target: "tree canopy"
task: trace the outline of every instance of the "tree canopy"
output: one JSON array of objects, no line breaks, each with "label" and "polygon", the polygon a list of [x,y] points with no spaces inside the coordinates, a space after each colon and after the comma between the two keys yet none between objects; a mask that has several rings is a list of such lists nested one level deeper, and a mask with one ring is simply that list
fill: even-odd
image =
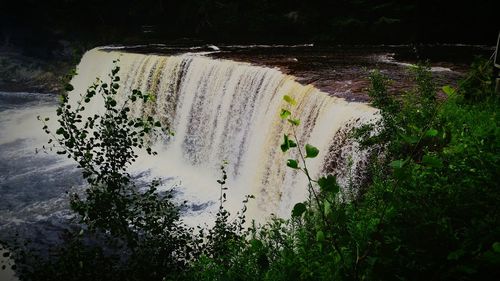
[{"label": "tree canopy", "polygon": [[4,4],[0,12],[0,19],[3,44],[40,45],[54,44],[61,39],[96,44],[151,42],[161,42],[182,38],[188,38],[219,43],[293,43],[300,42],[331,43],[433,43],[437,42],[494,44],[498,27],[494,25],[497,1],[487,0],[478,5],[457,1],[445,0],[425,1],[361,0],[350,1],[342,0],[312,0],[308,1],[288,0],[243,0],[239,1],[221,0],[195,0],[173,1],[160,0],[126,1],[111,0],[107,1],[89,0],[85,1],[73,0],[55,1],[19,0]]}]

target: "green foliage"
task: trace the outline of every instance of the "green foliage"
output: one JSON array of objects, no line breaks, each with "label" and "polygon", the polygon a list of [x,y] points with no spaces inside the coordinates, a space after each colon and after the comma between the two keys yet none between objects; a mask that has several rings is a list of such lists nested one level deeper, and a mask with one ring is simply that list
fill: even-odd
[{"label": "green foliage", "polygon": [[287,166],[294,169],[298,169],[299,168],[298,161],[293,159],[288,159],[287,162]]},{"label": "green foliage", "polygon": [[[469,90],[462,88],[456,90],[448,86],[443,88],[449,99],[441,103],[436,100],[434,87],[428,70],[418,66],[414,71],[416,87],[403,96],[400,108],[396,110],[392,102],[379,103],[382,118],[377,132],[372,136],[388,148],[385,158],[374,161],[374,180],[361,202],[357,216],[362,216],[379,218],[379,223],[372,234],[384,239],[372,241],[366,252],[371,261],[365,265],[372,279],[418,279],[463,280],[494,279],[498,277],[498,270],[492,270],[491,263],[481,263],[500,230],[500,218],[496,213],[495,201],[500,194],[494,183],[499,167],[499,146],[488,141],[498,140],[499,119],[497,113],[498,100],[491,97],[491,87],[482,87],[480,95],[486,100],[468,105],[461,102],[470,100],[464,92]],[[375,90],[374,103],[382,99],[391,99],[386,92]],[[390,133],[387,129],[383,124],[390,124]],[[387,256],[390,251],[396,258]]]},{"label": "green foliage", "polygon": [[289,136],[285,134],[284,137],[283,144],[280,146],[282,151],[285,152],[291,148],[297,147],[297,143],[290,139],[289,140]]},{"label": "green foliage", "polygon": [[291,105],[295,105],[297,104],[296,100],[291,97],[288,95],[284,95],[283,98],[287,103]]},{"label": "green foliage", "polygon": [[483,101],[495,95],[494,90],[495,85],[494,80],[493,69],[494,69],[492,61],[487,61],[480,58],[476,58],[472,65],[471,70],[465,79],[461,81],[460,86],[460,91],[464,99],[468,101]]},{"label": "green foliage", "polygon": [[292,217],[300,217],[307,209],[306,210],[306,205],[303,203],[297,203],[292,210]]},{"label": "green foliage", "polygon": [[[388,94],[385,87],[386,79],[378,72],[373,73],[371,95],[374,103],[379,107],[381,118],[377,124],[360,128],[355,136],[366,145],[377,147],[371,161],[372,180],[363,195],[353,201],[341,200],[342,194],[334,176],[328,175],[313,180],[307,169],[307,156],[315,156],[320,152],[310,146],[302,147],[294,134],[284,136],[283,152],[296,149],[300,159],[289,159],[286,164],[291,168],[301,170],[308,179],[309,200],[295,204],[290,220],[274,219],[260,227],[254,227],[249,230],[246,241],[227,253],[231,262],[220,266],[218,274],[206,267],[196,276],[204,280],[466,280],[496,280],[500,275],[500,243],[500,216],[497,205],[500,195],[496,182],[499,175],[500,162],[498,100],[493,98],[473,103],[463,98],[463,89],[443,88],[449,99],[445,101],[438,101],[430,72],[426,67],[413,68],[415,87],[409,90],[398,100]],[[293,110],[285,109],[286,115],[283,119],[291,118]]]},{"label": "green foliage", "polygon": [[[345,1],[311,0],[306,2],[295,0],[256,0],[252,1],[206,0],[189,0],[173,3],[155,0],[144,0],[139,3],[110,0],[103,2],[70,0],[64,1],[49,0],[41,3],[30,0],[19,0],[10,3],[10,9],[0,10],[2,25],[6,29],[2,44],[21,44],[31,52],[40,51],[31,46],[42,45],[45,52],[50,53],[61,39],[79,41],[82,46],[88,47],[107,44],[123,44],[152,43],[168,40],[192,39],[190,41],[241,43],[288,43],[305,42],[342,44],[347,43],[446,43],[460,41],[469,43],[492,44],[498,31],[498,26],[494,24],[497,15],[494,1],[486,1],[482,6],[448,0],[438,1],[400,1],[388,0],[372,2],[367,0]],[[471,26],[481,26],[481,32],[467,32]],[[148,30],[143,29],[145,23],[152,25]],[[17,11],[15,16],[8,11]],[[127,20],[123,19],[122,15],[127,15]]]},{"label": "green foliage", "polygon": [[[155,155],[145,138],[152,138],[156,134],[167,134],[168,130],[160,130],[161,124],[150,116],[134,117],[130,115],[130,104],[137,102],[148,102],[152,96],[135,90],[122,101],[117,100],[120,79],[118,75],[119,67],[115,66],[109,76],[109,83],[99,80],[91,86],[76,104],[71,104],[67,96],[62,96],[57,112],[59,125],[54,134],[45,123],[48,120],[39,118],[44,124],[43,128],[52,138],[48,143],[53,143],[50,149],[75,160],[88,184],[84,194],[71,194],[70,208],[77,213],[81,225],[59,249],[55,249],[56,258],[33,265],[34,269],[23,273],[24,279],[73,280],[99,279],[120,280],[137,280],[141,279],[158,280],[184,272],[188,262],[194,258],[196,245],[191,234],[193,230],[185,226],[180,220],[179,207],[172,203],[172,191],[158,192],[159,180],[154,180],[141,190],[134,182],[126,168],[138,158],[137,149],[144,149],[150,154]],[[89,115],[86,111],[86,106],[99,96],[105,109],[101,114]],[[83,270],[72,272],[72,267]],[[85,273],[81,271],[95,271],[92,273]]]},{"label": "green foliage", "polygon": [[222,178],[217,181],[220,185],[219,209],[216,216],[215,225],[207,231],[199,227],[198,246],[200,250],[199,257],[190,266],[189,272],[185,275],[186,280],[258,280],[250,266],[255,266],[252,262],[253,257],[251,252],[255,249],[261,247],[258,240],[246,240],[249,234],[248,230],[244,227],[246,221],[245,214],[247,209],[246,205],[250,199],[255,197],[251,195],[246,195],[243,201],[243,208],[237,213],[235,218],[231,220],[231,214],[223,207],[226,200],[226,186],[227,175],[225,169],[226,162],[221,166]]},{"label": "green foliage", "polygon": [[325,177],[320,177],[317,182],[323,192],[328,193],[326,192],[330,192],[334,194],[338,193],[340,190],[339,184],[338,186],[335,176],[329,175]]},{"label": "green foliage", "polygon": [[315,147],[309,144],[306,144],[305,146],[306,156],[304,157],[309,158],[314,158],[319,154],[319,150]]},{"label": "green foliage", "polygon": [[282,109],[281,114],[280,112],[280,117],[283,119],[287,119],[291,114],[291,112],[285,109]]},{"label": "green foliage", "polygon": [[[62,101],[57,111],[59,126],[54,135],[44,124],[45,131],[52,136],[55,141],[54,147],[58,154],[64,154],[73,159],[78,163],[84,177],[89,185],[84,200],[77,194],[72,196],[71,206],[82,218],[82,222],[92,228],[109,230],[112,234],[130,236],[130,224],[136,223],[141,224],[141,220],[146,220],[147,211],[138,209],[134,205],[141,197],[147,201],[149,194],[154,194],[159,183],[154,181],[146,193],[138,193],[127,171],[128,166],[137,159],[136,149],[144,149],[150,154],[155,154],[146,142],[145,137],[158,132],[157,127],[159,123],[149,116],[135,118],[131,116],[129,104],[139,100],[146,103],[151,96],[135,90],[119,106],[116,97],[119,87],[118,66],[114,67],[109,77],[110,83],[98,81],[92,85],[75,105],[71,105],[67,97],[63,96]],[[86,105],[98,94],[102,97],[104,112],[100,115],[89,116],[85,114]],[[135,217],[140,214],[142,218]]]},{"label": "green foliage", "polygon": [[[500,176],[500,117],[498,113],[499,99],[492,94],[490,85],[478,85],[479,93],[470,99],[470,82],[462,82],[460,88],[442,87],[447,99],[439,102],[430,71],[423,65],[410,70],[414,77],[414,87],[406,91],[397,100],[386,91],[387,79],[377,71],[371,74],[372,87],[369,92],[373,103],[381,111],[378,123],[360,128],[353,134],[362,144],[376,148],[370,160],[371,179],[362,195],[349,202],[333,175],[324,175],[314,180],[307,168],[307,162],[321,153],[315,146],[300,143],[295,131],[301,120],[294,119],[292,107],[297,105],[291,97],[284,97],[287,108],[280,111],[282,121],[291,123],[289,134],[284,134],[281,150],[285,153],[295,151],[298,159],[288,159],[285,165],[304,174],[307,178],[308,200],[294,204],[290,219],[274,218],[259,227],[253,223],[247,229],[245,218],[246,204],[252,196],[245,197],[242,210],[233,219],[225,208],[227,175],[224,164],[221,168],[219,207],[214,226],[207,230],[200,227],[196,235],[179,220],[178,209],[169,201],[170,193],[162,197],[156,190],[157,182],[152,182],[147,192],[137,192],[128,174],[118,164],[127,166],[136,156],[132,147],[147,149],[147,142],[140,139],[155,130],[156,121],[148,119],[130,119],[126,114],[118,119],[121,107],[113,101],[113,83],[90,87],[90,99],[95,93],[103,93],[107,114],[84,121],[77,110],[72,112],[64,97],[61,112],[62,120],[54,138],[56,143],[86,171],[91,192],[83,199],[73,199],[73,208],[81,215],[84,233],[92,233],[93,243],[80,237],[61,249],[55,259],[25,274],[25,279],[78,280],[86,279],[133,280],[199,280],[498,280],[500,276],[500,213],[498,207],[500,196],[497,180]],[[107,130],[119,130],[115,133],[125,138],[136,132],[138,140],[130,140],[119,148],[114,148]],[[100,136],[91,140],[101,148],[97,151],[86,145],[93,133],[91,126]],[[134,91],[129,99],[147,102],[147,96]],[[85,156],[88,150],[95,156]],[[103,240],[108,247],[100,246]]]}]

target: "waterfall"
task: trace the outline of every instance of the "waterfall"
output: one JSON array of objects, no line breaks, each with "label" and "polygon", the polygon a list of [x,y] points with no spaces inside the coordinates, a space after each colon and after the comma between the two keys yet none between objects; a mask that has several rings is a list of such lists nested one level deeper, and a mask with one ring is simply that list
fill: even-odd
[{"label": "waterfall", "polygon": [[[132,109],[137,114],[150,113],[175,132],[175,136],[169,140],[156,140],[156,148],[160,154],[154,159],[145,157],[136,165],[154,170],[156,175],[164,177],[179,177],[181,193],[191,194],[199,200],[217,200],[218,188],[216,181],[222,161],[227,160],[228,164],[230,209],[238,209],[244,194],[252,194],[257,198],[249,204],[249,213],[252,218],[261,218],[273,213],[287,217],[294,204],[307,198],[307,178],[298,171],[286,167],[286,159],[299,157],[295,150],[283,154],[280,148],[284,134],[292,134],[292,125],[280,118],[279,111],[288,106],[283,100],[283,95],[289,95],[297,101],[297,106],[290,108],[294,117],[301,120],[301,124],[294,130],[301,145],[309,143],[320,149],[318,158],[308,159],[308,169],[314,175],[330,172],[337,173],[340,181],[346,183],[346,173],[341,173],[337,165],[332,165],[332,159],[348,159],[363,157],[354,153],[349,154],[339,143],[338,133],[357,122],[365,122],[373,118],[375,110],[366,104],[349,102],[328,95],[309,85],[304,86],[296,82],[293,76],[285,75],[277,69],[258,66],[246,63],[215,59],[191,54],[171,56],[137,54],[99,49],[93,49],[85,54],[77,69],[78,75],[71,81],[75,88],[74,94],[83,92],[98,77],[106,79],[115,59],[119,59],[121,86],[119,95],[135,89],[155,94],[155,101]],[[337,167],[338,171],[329,171],[324,167]]]}]

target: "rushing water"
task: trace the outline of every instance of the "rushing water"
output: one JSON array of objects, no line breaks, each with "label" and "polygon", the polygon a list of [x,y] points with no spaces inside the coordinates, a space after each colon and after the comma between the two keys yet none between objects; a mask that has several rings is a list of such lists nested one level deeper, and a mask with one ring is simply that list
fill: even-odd
[{"label": "rushing water", "polygon": [[[248,216],[261,222],[272,213],[287,217],[293,205],[307,196],[306,178],[295,170],[286,167],[287,158],[298,158],[296,151],[284,153],[279,149],[284,134],[292,134],[292,126],[279,118],[280,108],[289,108],[294,116],[302,121],[296,132],[297,138],[302,145],[309,143],[319,148],[320,154],[317,158],[308,160],[308,168],[314,176],[333,171],[346,187],[353,170],[363,163],[363,156],[352,143],[345,142],[345,132],[353,124],[373,119],[375,110],[363,103],[353,103],[327,95],[314,87],[297,83],[293,76],[285,75],[277,69],[228,60],[210,58],[196,54],[174,55],[150,55],[95,49],[86,53],[78,67],[78,75],[71,81],[75,88],[69,98],[74,103],[98,77],[106,81],[115,59],[119,59],[121,86],[119,96],[123,99],[133,88],[156,95],[155,102],[133,108],[134,115],[152,114],[176,133],[172,139],[157,139],[154,146],[159,155],[154,157],[143,154],[131,168],[133,175],[141,181],[158,177],[163,180],[163,188],[175,188],[178,202],[187,201],[183,219],[194,225],[212,224],[218,206],[220,165],[224,161],[228,162],[228,208],[234,213],[241,208],[244,195],[251,194],[256,197],[248,207]],[[10,240],[15,233],[40,245],[58,244],[60,231],[69,227],[68,192],[81,190],[84,183],[73,162],[42,149],[49,138],[43,132],[36,116],[51,117],[49,127],[56,128],[55,115],[58,99],[52,95],[21,93],[0,93],[0,240]],[[298,106],[290,107],[282,100],[284,95],[293,96]],[[87,109],[91,112],[99,112],[100,104],[97,100]],[[347,161],[353,164],[347,168]]]},{"label": "rushing water", "polygon": [[[164,56],[135,54],[95,49],[86,53],[78,68],[78,74],[73,81],[76,90],[70,98],[81,92],[98,77],[104,78],[109,73],[115,59],[119,59],[120,75],[123,85],[119,94],[123,97],[133,89],[153,93],[156,97],[154,102],[135,108],[135,114],[151,113],[166,126],[170,126],[176,135],[170,141],[157,140],[156,149],[160,151],[156,159],[143,157],[139,164],[135,165],[136,170],[150,169],[152,175],[162,177],[166,175],[175,177],[170,182],[181,182],[179,190],[190,203],[216,202],[218,194],[216,181],[220,164],[224,161],[228,161],[230,209],[237,210],[245,194],[253,194],[256,198],[249,208],[251,218],[262,218],[272,213],[287,217],[293,204],[304,199],[306,195],[306,178],[295,170],[286,167],[287,158],[298,158],[298,153],[283,153],[279,148],[285,134],[292,133],[292,126],[279,118],[280,108],[287,108],[282,96],[288,95],[297,100],[297,106],[290,109],[295,118],[301,119],[301,124],[296,130],[297,138],[302,145],[309,143],[321,149],[320,157],[308,160],[308,168],[312,174],[319,175],[331,155],[327,152],[341,149],[334,140],[336,133],[348,123],[358,119],[367,120],[372,118],[375,110],[365,104],[347,102],[342,99],[331,97],[315,88],[297,83],[292,76],[282,74],[279,70],[226,60],[216,60],[197,55]],[[356,161],[358,155],[353,151],[349,157]]]},{"label": "rushing water", "polygon": [[[35,118],[39,115],[44,116],[54,115],[57,103],[56,96],[34,93],[0,93],[0,240],[10,242],[18,236],[25,242],[28,238],[35,245],[46,248],[59,242],[59,233],[68,227],[68,220],[71,216],[68,207],[68,197],[66,192],[72,188],[81,186],[82,182],[80,172],[76,170],[74,163],[50,153],[46,154],[42,149],[47,140],[46,134],[42,131],[40,122]],[[0,279],[9,277],[5,272],[1,272]],[[52,120],[51,126],[55,126]]]}]

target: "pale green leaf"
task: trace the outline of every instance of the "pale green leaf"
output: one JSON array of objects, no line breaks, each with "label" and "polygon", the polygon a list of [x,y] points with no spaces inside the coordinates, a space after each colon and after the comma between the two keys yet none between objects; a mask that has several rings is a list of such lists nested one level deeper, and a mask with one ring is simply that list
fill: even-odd
[{"label": "pale green leaf", "polygon": [[295,126],[299,126],[300,124],[300,119],[288,119],[288,120],[291,124]]},{"label": "pale green leaf", "polygon": [[288,95],[284,95],[283,98],[286,102],[292,105],[296,105],[297,102],[292,97]]},{"label": "pale green leaf", "polygon": [[456,91],[455,89],[448,85],[444,86],[443,85],[442,89],[445,94],[449,96],[451,96],[455,95]]},{"label": "pale green leaf", "polygon": [[281,119],[284,119],[288,118],[291,114],[291,112],[285,109],[281,109],[280,115]]}]

